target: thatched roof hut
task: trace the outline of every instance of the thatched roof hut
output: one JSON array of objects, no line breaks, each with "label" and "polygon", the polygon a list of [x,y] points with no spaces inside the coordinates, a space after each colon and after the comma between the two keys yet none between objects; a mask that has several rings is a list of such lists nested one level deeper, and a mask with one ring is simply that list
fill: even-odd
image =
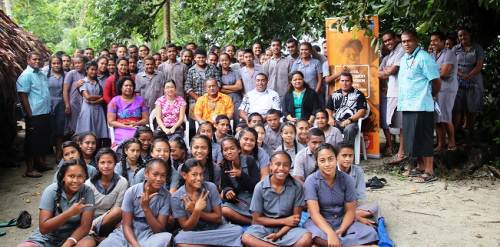
[{"label": "thatched roof hut", "polygon": [[34,51],[41,53],[43,57],[48,58],[49,52],[45,45],[32,34],[24,30],[15,23],[0,9],[0,119],[2,119],[3,126],[0,130],[0,152],[11,149],[12,143],[16,135],[16,130],[15,107],[17,100],[16,85],[16,81],[18,77],[26,67],[27,61],[27,56],[29,52]]}]

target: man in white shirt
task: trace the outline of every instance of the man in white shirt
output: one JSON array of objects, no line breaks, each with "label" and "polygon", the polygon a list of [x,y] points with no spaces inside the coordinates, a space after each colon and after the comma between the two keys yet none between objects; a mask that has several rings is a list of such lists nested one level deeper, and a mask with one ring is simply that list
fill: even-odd
[{"label": "man in white shirt", "polygon": [[271,89],[267,89],[268,78],[265,73],[259,73],[256,77],[256,87],[245,95],[241,104],[239,108],[240,117],[246,121],[248,120],[248,115],[252,113],[257,112],[263,116],[265,116],[270,109],[281,110],[280,98],[277,92]]}]

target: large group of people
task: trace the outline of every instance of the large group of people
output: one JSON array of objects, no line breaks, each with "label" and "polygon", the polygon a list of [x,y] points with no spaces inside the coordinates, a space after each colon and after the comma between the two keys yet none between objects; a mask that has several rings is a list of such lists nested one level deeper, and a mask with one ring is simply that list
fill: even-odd
[{"label": "large group of people", "polygon": [[[58,52],[45,62],[35,51],[29,55],[27,68],[18,79],[17,88],[25,114],[26,126],[25,150],[26,162],[25,177],[42,177],[42,172],[53,169],[45,163],[45,155],[54,150],[58,163],[53,183],[44,190],[40,204],[39,227],[21,246],[312,246],[352,246],[377,244],[376,222],[378,215],[377,204],[366,200],[364,175],[361,167],[354,163],[354,140],[358,132],[358,121],[365,116],[368,105],[365,95],[353,86],[353,77],[346,66],[343,72],[332,74],[326,58],[326,41],[323,49],[291,38],[285,42],[288,55],[284,55],[281,40],[272,39],[266,51],[261,43],[254,43],[250,49],[237,49],[232,45],[210,47],[209,52],[190,42],[181,48],[171,43],[152,54],[148,46],[112,44],[111,49],[102,49],[95,58],[93,49],[78,50],[71,56]],[[390,128],[399,129],[400,145],[393,164],[410,157],[417,162],[406,172],[420,183],[434,181],[433,162],[434,143],[433,134],[436,126],[438,150],[456,148],[454,133],[457,127],[470,128],[481,107],[478,98],[482,92],[481,69],[484,53],[479,46],[471,42],[469,30],[461,29],[458,33],[459,44],[440,33],[431,33],[429,51],[419,47],[415,31],[405,31],[400,36],[390,31],[383,34],[384,54],[378,75],[387,85],[386,90],[382,85],[381,121],[387,141],[387,153],[393,155]]]}]

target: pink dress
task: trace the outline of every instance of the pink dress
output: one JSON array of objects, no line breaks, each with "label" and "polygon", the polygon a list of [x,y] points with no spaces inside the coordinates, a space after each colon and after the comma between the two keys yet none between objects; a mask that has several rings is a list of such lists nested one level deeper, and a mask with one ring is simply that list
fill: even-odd
[{"label": "pink dress", "polygon": [[155,103],[156,106],[160,106],[161,108],[161,115],[164,125],[168,128],[172,127],[178,121],[181,108],[187,106],[186,102],[181,96],[177,96],[173,102],[168,102],[168,100],[164,97],[166,96],[160,96]]}]

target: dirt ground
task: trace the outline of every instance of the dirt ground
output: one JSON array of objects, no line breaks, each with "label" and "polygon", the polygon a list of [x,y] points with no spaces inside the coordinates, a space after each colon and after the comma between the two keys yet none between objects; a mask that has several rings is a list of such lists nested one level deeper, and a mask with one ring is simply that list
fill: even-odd
[{"label": "dirt ground", "polygon": [[[430,184],[417,184],[399,176],[384,172],[380,168],[383,161],[373,159],[361,162],[367,171],[366,179],[375,176],[387,178],[388,184],[384,188],[367,192],[370,201],[376,201],[380,204],[381,212],[385,218],[390,237],[398,247],[435,247],[462,246],[467,247],[478,246],[489,247],[500,246],[500,182],[491,180],[485,177],[468,179],[459,181],[446,181],[442,179]],[[26,210],[32,214],[33,220],[32,228],[26,229],[21,229],[14,227],[0,229],[7,232],[6,236],[0,237],[0,246],[10,247],[15,246],[29,236],[32,231],[38,226],[38,206],[40,194],[52,179],[54,171],[45,172],[43,178],[22,178],[24,165],[21,161],[21,168],[0,168],[0,194],[3,195],[0,204],[0,221],[7,221],[17,216],[21,210]]]}]

